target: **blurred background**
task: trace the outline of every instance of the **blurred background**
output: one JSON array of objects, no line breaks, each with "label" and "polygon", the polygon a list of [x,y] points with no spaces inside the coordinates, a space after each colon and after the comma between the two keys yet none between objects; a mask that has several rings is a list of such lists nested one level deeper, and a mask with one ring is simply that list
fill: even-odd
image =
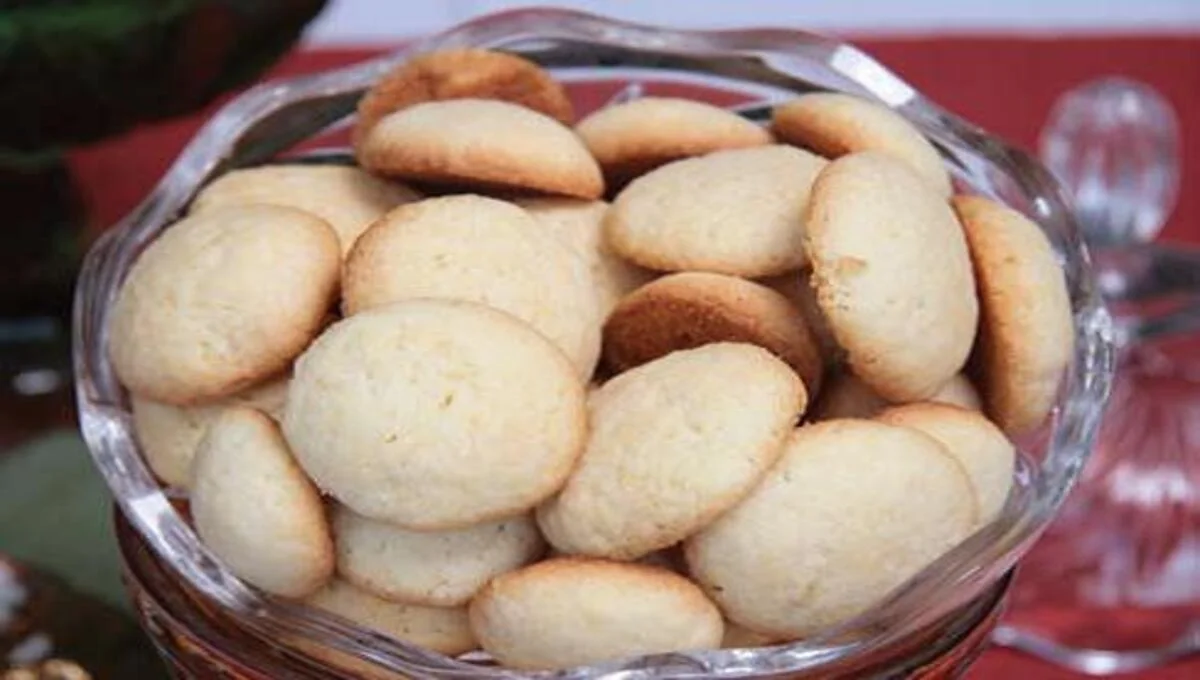
[{"label": "blurred background", "polygon": [[[76,660],[96,677],[161,677],[152,653],[130,620],[111,537],[110,504],[74,428],[67,333],[72,280],[85,248],[142,200],[203,121],[238,92],[263,79],[288,77],[353,63],[481,14],[528,5],[500,0],[449,0],[410,3],[361,0],[0,0],[0,204],[6,211],[0,226],[0,668],[57,656]],[[1088,214],[1098,230],[1125,228],[1110,224],[1113,195],[1130,202],[1143,217],[1138,236],[1183,249],[1200,240],[1200,160],[1200,0],[1009,0],[1001,4],[947,0],[796,2],[780,0],[618,2],[592,1],[545,3],[647,23],[697,28],[772,27],[823,31],[854,41],[946,108],[1044,157],[1052,139],[1082,144],[1103,159],[1099,176],[1081,177],[1076,154],[1056,167],[1070,187],[1098,181],[1110,188]],[[1038,567],[1049,582],[1104,582],[1085,597],[1071,590],[1063,602],[1037,588],[1025,599],[1046,605],[1035,621],[1074,621],[1073,611],[1096,623],[1096,609],[1078,609],[1079,600],[1129,615],[1101,620],[1142,629],[1153,624],[1128,612],[1170,610],[1187,621],[1200,620],[1200,436],[1196,394],[1195,346],[1185,344],[1181,354],[1140,356],[1118,391],[1122,403],[1170,404],[1148,415],[1157,423],[1099,457],[1111,461],[1145,460],[1183,490],[1175,497],[1152,491],[1138,511],[1151,516],[1133,538],[1116,543],[1105,528],[1103,578],[1074,546],[1054,552]],[[1011,651],[985,653],[972,678],[1072,678],[1076,673]],[[1192,660],[1130,675],[1161,680],[1200,677],[1200,662]],[[1128,180],[1155,175],[1157,183]],[[1188,259],[1181,270],[1200,272]]]}]

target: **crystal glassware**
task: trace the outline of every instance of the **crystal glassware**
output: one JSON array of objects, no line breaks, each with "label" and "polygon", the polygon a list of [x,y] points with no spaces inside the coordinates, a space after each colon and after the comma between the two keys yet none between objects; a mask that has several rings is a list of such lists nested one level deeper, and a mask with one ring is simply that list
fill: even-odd
[{"label": "crystal glassware", "polygon": [[[791,30],[689,32],[624,23],[563,10],[522,10],[478,18],[391,55],[330,72],[256,87],[226,106],[203,127],[147,199],[122,223],[99,240],[83,265],[73,325],[81,430],[131,532],[195,608],[237,623],[239,634],[256,641],[249,648],[264,658],[296,653],[311,661],[315,651],[410,677],[470,679],[494,677],[639,678],[795,675],[828,677],[864,660],[928,655],[972,607],[982,606],[1054,516],[1088,456],[1109,387],[1112,367],[1111,323],[1095,285],[1088,254],[1057,183],[1034,159],[940,108],[861,51],[831,39]],[[1042,227],[1063,263],[1074,314],[1074,354],[1053,413],[1039,433],[1024,440],[1013,493],[999,516],[856,619],[796,643],[750,650],[711,650],[651,656],[568,670],[528,674],[497,667],[478,655],[452,659],[357,627],[342,619],[295,603],[264,596],[235,578],[197,538],[176,501],[165,494],[141,460],[132,433],[128,402],[107,357],[107,319],[120,282],[141,249],[178,217],[201,185],[231,168],[261,163],[327,144],[343,133],[359,96],[379,76],[414,53],[463,46],[505,49],[542,63],[567,85],[582,110],[598,105],[633,82],[649,93],[696,93],[753,117],[800,92],[829,90],[850,92],[880,101],[910,119],[938,148],[960,187],[995,197],[1026,213]],[[868,672],[847,671],[851,677],[895,677],[897,667]],[[316,161],[337,161],[337,153],[318,155]]]}]

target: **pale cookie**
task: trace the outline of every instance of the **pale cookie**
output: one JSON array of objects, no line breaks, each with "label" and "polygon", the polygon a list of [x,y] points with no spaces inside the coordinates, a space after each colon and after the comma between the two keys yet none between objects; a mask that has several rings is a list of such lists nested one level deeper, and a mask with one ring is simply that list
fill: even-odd
[{"label": "pale cookie", "polygon": [[761,348],[747,344],[715,343],[694,349],[678,351],[624,373],[605,383],[589,401],[591,431],[584,454],[561,492],[538,509],[538,521],[548,541],[563,552],[630,560],[678,542],[711,522],[745,496],[781,453],[783,442],[807,403],[802,382],[788,366]]},{"label": "pale cookie", "polygon": [[418,532],[360,516],[340,506],[333,516],[333,530],[337,553],[337,570],[343,578],[380,597],[407,603],[446,607],[464,605],[492,577],[513,570],[537,559],[546,549],[532,516],[527,515],[479,524],[458,530]]},{"label": "pale cookie", "polygon": [[959,196],[952,201],[967,237],[978,283],[981,309],[980,340],[974,362],[988,415],[1010,435],[1024,434],[1040,425],[1051,411],[1061,379],[1070,363],[1073,344],[1072,312],[1064,275],[1051,245],[1039,227],[1018,212],[986,198]]},{"label": "pale cookie", "polygon": [[759,282],[784,295],[800,312],[819,347],[827,366],[834,367],[843,360],[843,352],[839,346],[817,301],[816,292],[811,283],[811,271],[802,270],[764,279]]},{"label": "pale cookie", "polygon": [[316,488],[296,464],[276,424],[268,415],[248,407],[233,407],[225,410],[210,426],[196,453],[192,469],[190,508],[199,537],[237,576],[269,593],[290,597],[303,597],[326,585],[334,570],[334,549],[321,498]]},{"label": "pale cookie", "polygon": [[838,93],[811,93],[776,106],[772,115],[772,131],[781,141],[805,147],[831,159],[861,151],[876,151],[885,153],[907,164],[941,196],[950,197],[951,179],[938,152],[916,127],[899,114],[883,105],[854,96]]},{"label": "pale cookie", "polygon": [[233,406],[246,406],[259,409],[277,420],[280,416],[286,399],[288,378],[280,378],[220,400],[191,406],[177,406],[149,400],[133,395],[131,401],[134,432],[146,461],[156,476],[170,486],[187,487],[190,481],[190,467],[197,447],[204,436],[210,423],[227,408]]},{"label": "pale cookie", "polygon": [[356,624],[399,640],[447,655],[455,656],[475,649],[477,645],[470,628],[466,609],[462,607],[449,608],[402,604],[381,599],[336,577],[324,588],[306,599],[307,604],[340,616]]},{"label": "pale cookie", "polygon": [[853,372],[886,400],[904,402],[926,399],[963,367],[973,343],[979,313],[971,264],[961,227],[949,205],[904,164],[879,152],[863,152],[843,157],[829,164],[814,184],[807,219],[806,247],[813,266],[813,279],[819,304]]},{"label": "pale cookie", "polygon": [[576,199],[551,198],[518,199],[517,204],[526,210],[565,245],[582,258],[589,268],[598,297],[600,318],[604,319],[621,298],[653,279],[656,274],[634,264],[612,252],[603,239],[603,219],[609,206],[601,201],[583,201]]},{"label": "pale cookie", "polygon": [[619,370],[625,370],[681,349],[688,349],[715,342],[743,342],[763,347],[785,361],[803,380],[810,398],[819,392],[824,359],[803,314],[779,293],[765,286],[736,277],[702,272],[685,272],[664,276],[638,289],[623,299],[610,315],[603,328],[603,350],[607,363]]},{"label": "pale cookie", "polygon": [[814,179],[827,162],[809,152],[786,146],[770,146],[723,151],[667,164],[631,182],[616,198],[605,220],[605,238],[614,251],[644,267],[666,271],[700,270],[746,277],[769,276],[800,268],[806,261],[802,238],[804,231],[803,214]]},{"label": "pale cookie", "polygon": [[140,255],[123,284],[111,312],[109,351],[117,376],[131,392],[147,399],[180,405],[216,399],[234,393],[283,371],[320,330],[337,293],[341,257],[336,235],[322,219],[294,208],[266,205],[217,208],[186,218],[170,227]]},{"label": "pale cookie", "polygon": [[457,49],[432,52],[416,56],[381,77],[359,101],[357,112],[358,118],[354,133],[356,143],[380,119],[390,113],[422,102],[466,98],[504,100],[540,112],[570,126],[574,119],[573,108],[564,88],[549,73],[533,62],[512,54],[480,49]]},{"label": "pale cookie", "polygon": [[679,98],[644,97],[597,110],[579,122],[575,129],[602,168],[610,188],[622,186],[630,180],[666,163],[719,150],[760,146],[771,143],[771,135],[756,124],[730,111],[707,103]]},{"label": "pale cookie", "polygon": [[641,565],[577,558],[561,558],[545,561],[496,578],[473,601],[469,610],[471,627],[482,647],[506,667],[521,669],[559,669],[650,654],[714,648],[720,644],[723,631],[721,615],[699,588],[682,576],[663,569]]},{"label": "pale cookie", "polygon": [[272,165],[231,171],[220,177],[199,192],[190,207],[192,213],[224,206],[265,203],[292,207],[307,211],[325,220],[337,233],[343,254],[347,253],[362,232],[387,211],[401,204],[419,200],[420,196],[416,191],[403,185],[378,178],[356,167],[351,166],[299,164],[295,165]]},{"label": "pale cookie", "polygon": [[284,430],[300,462],[318,485],[356,513],[420,531],[459,528],[528,511],[561,487],[583,448],[586,431],[585,387],[561,352],[534,330],[510,315],[481,305],[443,300],[414,300],[369,310],[332,325],[297,362],[284,415]]},{"label": "pale cookie", "polygon": [[[872,418],[892,404],[878,395],[872,389],[851,373],[844,371],[829,379],[812,411],[814,420],[828,420],[838,418]],[[960,372],[940,387],[927,401],[952,405],[975,411],[981,410],[979,396],[967,378]]]},{"label": "pale cookie", "polygon": [[914,430],[863,420],[836,420],[800,428],[790,437],[785,453],[750,496],[684,545],[691,573],[720,606],[729,619],[761,634],[791,638],[805,637],[845,621],[865,611],[937,557],[966,537],[975,525],[977,509],[970,481],[960,465],[935,439]]},{"label": "pale cookie", "polygon": [[481,303],[509,313],[531,325],[561,349],[585,378],[592,375],[600,352],[599,302],[585,263],[519,207],[498,200],[472,195],[455,195],[403,206],[381,219],[361,239],[347,261],[343,283],[343,308],[350,315],[388,303],[415,298],[437,298]]},{"label": "pale cookie", "polygon": [[506,102],[478,99],[458,99],[417,104],[385,116],[367,132],[357,150],[357,158],[365,169],[385,176],[434,184],[506,191],[529,191],[595,199],[604,194],[604,182],[599,166],[573,131],[548,116]]},{"label": "pale cookie", "polygon": [[916,429],[938,440],[961,464],[971,480],[979,506],[979,523],[984,524],[995,518],[1005,503],[1012,487],[1015,461],[1015,448],[1000,429],[980,413],[945,404],[929,403],[915,403],[907,405],[892,407],[882,412],[877,418],[881,422]]}]

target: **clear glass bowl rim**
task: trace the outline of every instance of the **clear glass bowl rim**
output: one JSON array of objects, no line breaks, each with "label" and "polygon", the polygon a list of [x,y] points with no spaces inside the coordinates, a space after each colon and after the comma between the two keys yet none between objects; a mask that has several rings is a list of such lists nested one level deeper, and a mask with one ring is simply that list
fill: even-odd
[{"label": "clear glass bowl rim", "polygon": [[[1062,192],[1048,172],[1026,154],[935,105],[878,62],[852,46],[824,37],[794,30],[682,31],[631,24],[566,10],[533,9],[505,12],[476,19],[395,53],[338,70],[255,87],[226,105],[200,130],[146,200],[94,245],[83,265],[77,289],[73,328],[74,363],[81,432],[120,509],[158,555],[195,589],[238,614],[265,636],[296,635],[360,657],[390,670],[423,677],[696,677],[744,677],[817,669],[830,661],[878,649],[966,604],[1011,569],[1053,517],[1089,455],[1113,372],[1112,323],[1098,295],[1087,250]],[[122,279],[140,250],[176,217],[201,185],[227,167],[256,163],[346,117],[358,95],[382,73],[413,54],[442,48],[467,46],[511,49],[554,67],[593,62],[596,54],[616,55],[620,63],[761,83],[765,105],[775,93],[822,89],[846,91],[876,99],[907,117],[938,147],[956,176],[981,184],[1001,179],[1021,208],[1043,227],[1061,257],[1071,294],[1076,331],[1074,356],[1046,440],[1044,458],[1020,472],[1020,489],[999,517],[895,591],[877,608],[840,627],[797,643],[753,650],[713,650],[646,657],[553,672],[526,673],[469,664],[364,630],[338,617],[292,603],[264,597],[238,580],[203,546],[154,479],[137,452],[125,397],[107,359],[107,314]]]}]

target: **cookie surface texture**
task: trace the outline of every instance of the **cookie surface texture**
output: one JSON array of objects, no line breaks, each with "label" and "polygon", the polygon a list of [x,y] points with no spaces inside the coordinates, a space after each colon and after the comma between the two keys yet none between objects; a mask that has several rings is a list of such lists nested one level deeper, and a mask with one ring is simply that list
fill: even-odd
[{"label": "cookie surface texture", "polygon": [[772,131],[782,141],[805,147],[831,159],[859,151],[876,151],[886,153],[910,166],[941,196],[949,197],[951,190],[950,177],[936,149],[918,130],[901,115],[881,104],[841,93],[812,93],[779,105],[772,112]]},{"label": "cookie surface texture", "polygon": [[418,298],[452,299],[484,304],[506,312],[526,322],[551,340],[569,357],[581,376],[591,376],[600,352],[599,300],[585,263],[524,210],[506,202],[474,195],[455,195],[403,206],[376,223],[360,240],[347,262],[343,284],[343,309],[349,315],[396,301]]},{"label": "cookie surface texture", "polygon": [[213,423],[197,451],[192,470],[191,511],[199,536],[239,577],[269,593],[290,597],[307,596],[328,583],[334,568],[333,545],[320,494],[293,459],[276,423],[261,411],[243,407],[229,408]]},{"label": "cookie surface texture", "polygon": [[582,450],[586,431],[584,386],[565,357],[543,336],[508,314],[477,304],[429,299],[402,302],[363,312],[332,325],[297,362],[284,415],[284,430],[300,463],[321,488],[358,514],[417,530],[451,529],[524,513],[559,489]]},{"label": "cookie surface texture", "polygon": [[684,545],[691,573],[731,620],[758,633],[787,639],[807,636],[857,615],[968,535],[976,519],[976,503],[966,472],[936,440],[913,430],[869,421],[848,419],[823,422],[795,430],[784,454],[750,496]]},{"label": "cookie surface texture", "polygon": [[220,177],[200,191],[190,207],[192,213],[219,207],[263,203],[298,208],[324,219],[336,231],[344,255],[348,252],[358,237],[375,220],[397,205],[417,200],[421,197],[416,191],[401,184],[380,179],[356,167],[333,165],[296,165],[280,164],[231,171]]},{"label": "cookie surface texture", "polygon": [[912,428],[921,431],[939,441],[961,464],[971,480],[979,506],[979,520],[981,524],[991,521],[999,512],[1007,499],[1013,483],[1015,459],[1015,448],[1000,429],[980,413],[950,405],[926,402],[893,407],[882,412],[877,419],[888,424]]},{"label": "cookie surface texture", "polygon": [[806,151],[778,144],[753,148],[722,151],[670,163],[634,180],[616,197],[605,222],[606,239],[614,251],[644,267],[664,271],[707,271],[751,278],[778,274],[800,268],[806,261],[802,240],[804,229],[802,217],[814,179],[826,161]]},{"label": "cookie surface texture", "polygon": [[1052,409],[1058,386],[1070,362],[1073,345],[1073,320],[1065,279],[1050,243],[1038,226],[1018,212],[986,198],[959,196],[953,202],[967,236],[979,286],[981,313],[979,352],[974,361],[988,414],[1011,436],[1027,432],[1041,424]]},{"label": "cookie surface texture", "polygon": [[685,578],[664,569],[634,564],[575,558],[561,558],[545,561],[496,578],[473,601],[470,608],[471,627],[483,647],[507,667],[526,669],[551,669],[564,668],[646,654],[712,648],[720,645],[723,623],[720,614],[699,588]]},{"label": "cookie surface texture", "polygon": [[678,351],[608,380],[589,400],[591,430],[584,454],[561,493],[538,509],[538,521],[549,543],[564,553],[631,559],[674,544],[704,526],[739,501],[761,477],[782,451],[782,443],[807,403],[802,381],[782,362],[758,346],[718,342],[691,350]]},{"label": "cookie surface texture", "polygon": [[684,99],[660,97],[643,97],[596,111],[579,122],[575,129],[602,168],[610,186],[621,186],[636,177],[669,162],[720,150],[761,146],[771,142],[771,134],[754,123],[722,108],[702,102]]},{"label": "cookie surface texture", "polygon": [[824,363],[824,358],[803,314],[782,295],[765,286],[736,277],[700,272],[684,272],[664,276],[638,289],[623,299],[606,321],[603,332],[603,347],[607,362],[619,370],[625,370],[681,349],[689,349],[713,342],[740,342],[758,345],[778,356],[800,375],[810,398],[819,392]]},{"label": "cookie surface texture", "polygon": [[905,165],[877,151],[847,155],[829,164],[815,182],[809,206],[806,239],[819,304],[854,373],[882,397],[896,403],[926,399],[964,366],[975,337],[978,312],[974,278],[963,232],[950,206]]},{"label": "cookie surface texture", "polygon": [[333,515],[333,530],[337,553],[337,570],[342,577],[359,587],[381,597],[407,603],[446,607],[464,605],[490,578],[520,567],[534,560],[544,552],[545,545],[532,518],[527,515],[475,525],[463,529],[437,532],[417,532],[363,517],[341,507]]},{"label": "cookie surface texture", "polygon": [[130,391],[147,399],[181,405],[224,397],[282,372],[320,330],[337,292],[341,256],[336,235],[322,219],[293,208],[265,205],[219,208],[186,218],[170,227],[140,255],[122,286],[111,313],[109,353],[118,376]]},{"label": "cookie surface texture", "polygon": [[367,132],[357,150],[357,159],[366,170],[388,177],[440,185],[507,191],[529,191],[591,199],[599,198],[605,190],[600,167],[574,132],[548,116],[507,102],[478,99],[457,99],[417,104],[383,117]]},{"label": "cookie surface texture", "polygon": [[342,580],[334,578],[326,587],[306,599],[307,604],[333,613],[362,626],[395,638],[447,655],[458,655],[476,648],[476,643],[470,630],[466,609],[462,607],[445,608],[402,604],[381,599]]}]

